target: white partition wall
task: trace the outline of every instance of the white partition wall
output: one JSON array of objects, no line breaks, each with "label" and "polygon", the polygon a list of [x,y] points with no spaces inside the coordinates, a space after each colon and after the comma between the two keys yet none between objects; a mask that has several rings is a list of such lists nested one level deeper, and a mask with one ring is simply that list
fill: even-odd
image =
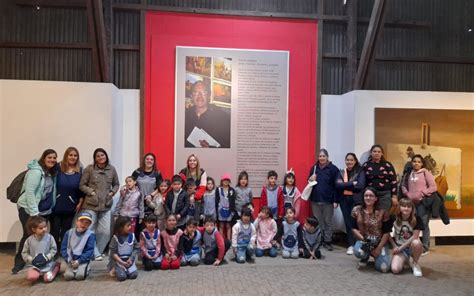
[{"label": "white partition wall", "polygon": [[[435,109],[456,110],[474,110],[474,93],[428,92],[404,91],[366,91],[360,90],[350,92],[343,95],[323,95],[321,105],[321,147],[326,147],[329,151],[331,160],[337,165],[343,167],[344,163],[344,157],[347,152],[355,152],[362,161],[366,156],[367,150],[374,144],[375,134],[375,108]],[[450,225],[446,226],[442,224],[440,220],[433,220],[430,224],[431,236],[449,236],[474,235],[474,219],[457,219],[451,221]]]},{"label": "white partition wall", "polygon": [[112,163],[117,169],[121,183],[125,175],[129,174],[138,166],[139,150],[139,102],[137,90],[118,90],[113,84],[35,81],[0,80],[0,193],[0,242],[18,241],[21,235],[21,226],[18,220],[16,205],[5,199],[6,188],[14,177],[20,172],[26,169],[26,164],[32,159],[39,158],[44,149],[53,148],[58,152],[58,159],[61,159],[65,150],[69,145],[79,148],[81,161],[85,165],[92,163],[92,154],[95,148],[101,147],[108,151]]}]

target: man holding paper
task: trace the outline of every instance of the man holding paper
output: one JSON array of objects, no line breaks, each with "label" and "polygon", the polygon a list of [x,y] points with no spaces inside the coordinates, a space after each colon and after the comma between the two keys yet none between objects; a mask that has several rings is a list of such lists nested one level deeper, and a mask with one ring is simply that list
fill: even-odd
[{"label": "man holding paper", "polygon": [[210,97],[211,93],[209,85],[202,81],[199,81],[194,83],[191,90],[191,97],[193,105],[185,110],[185,147],[214,148],[230,148],[230,114],[224,111],[220,108],[210,103]]}]

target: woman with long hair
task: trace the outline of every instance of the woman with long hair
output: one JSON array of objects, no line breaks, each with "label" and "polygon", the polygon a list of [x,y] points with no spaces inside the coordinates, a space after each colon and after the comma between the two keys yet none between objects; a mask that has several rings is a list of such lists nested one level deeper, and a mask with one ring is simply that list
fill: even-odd
[{"label": "woman with long hair", "polygon": [[381,145],[376,144],[371,147],[370,151],[370,155],[367,162],[362,165],[366,179],[366,185],[377,190],[378,194],[378,208],[388,211],[393,206],[397,206],[398,202],[397,191],[397,176],[393,165],[385,159],[383,149]]},{"label": "woman with long hair", "polygon": [[61,242],[67,230],[69,230],[72,226],[75,214],[79,212],[84,201],[84,195],[79,188],[80,181],[82,174],[79,152],[77,148],[73,147],[68,147],[65,152],[62,160],[59,164],[59,168],[56,179],[56,203],[50,218],[51,229],[51,233],[55,239],[58,246],[61,246]]},{"label": "woman with long hair", "polygon": [[354,248],[354,254],[360,261],[358,267],[365,267],[368,261],[371,256],[375,258],[375,269],[384,273],[390,271],[390,253],[387,244],[392,226],[390,221],[388,212],[382,209],[377,209],[377,205],[379,201],[376,190],[371,187],[366,187],[363,192],[363,203],[354,207],[352,211],[352,216],[354,219],[352,230],[356,240]]},{"label": "woman with long hair", "polygon": [[181,170],[180,173],[187,177],[185,179],[191,178],[194,180],[197,188],[196,189],[195,200],[200,201],[205,192],[207,181],[207,174],[205,170],[201,168],[200,162],[196,155],[192,154],[187,158],[187,163],[186,167]]},{"label": "woman with long hair", "polygon": [[431,210],[429,205],[427,202],[431,195],[437,191],[437,187],[433,175],[425,167],[425,163],[423,157],[418,154],[412,157],[412,169],[410,173],[407,173],[406,177],[402,182],[402,193],[415,204],[417,214],[419,215],[423,224],[423,232],[422,236],[423,248],[423,255],[428,254],[430,245],[430,235],[429,222],[431,214]]},{"label": "woman with long hair", "polygon": [[44,151],[39,159],[30,161],[27,166],[28,170],[25,176],[20,196],[17,202],[18,214],[22,226],[23,234],[15,258],[12,273],[16,274],[26,265],[21,255],[25,241],[29,237],[27,226],[28,217],[39,215],[47,219],[51,214],[55,204],[55,187],[56,175],[57,153],[52,149],[48,149]]},{"label": "woman with long hair", "polygon": [[364,187],[365,189],[365,175],[359,162],[356,155],[353,153],[346,153],[345,160],[346,168],[341,169],[336,183],[336,187],[340,192],[339,202],[343,216],[346,228],[346,232],[348,247],[346,253],[348,255],[353,255],[353,248],[355,241],[355,239],[352,233],[352,220],[351,213],[354,206],[362,203],[362,196],[361,192]]},{"label": "woman with long hair", "polygon": [[94,252],[95,260],[99,261],[103,260],[103,253],[110,239],[111,217],[111,209],[113,202],[113,197],[119,189],[119,179],[115,167],[111,165],[106,151],[101,148],[97,148],[93,154],[93,163],[84,169],[80,182],[80,189],[86,194],[83,206],[84,210],[92,215],[92,222],[90,229],[94,231],[96,235],[96,246]]}]

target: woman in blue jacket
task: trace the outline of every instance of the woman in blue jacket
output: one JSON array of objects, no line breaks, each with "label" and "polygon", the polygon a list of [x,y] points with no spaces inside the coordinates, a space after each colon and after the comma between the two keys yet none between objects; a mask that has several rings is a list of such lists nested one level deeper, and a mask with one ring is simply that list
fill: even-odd
[{"label": "woman in blue jacket", "polygon": [[79,188],[80,181],[82,174],[82,170],[79,155],[79,151],[74,147],[70,147],[65,150],[64,156],[59,166],[56,179],[56,203],[50,219],[51,227],[51,233],[55,239],[57,246],[61,246],[61,242],[67,230],[71,228],[75,216],[81,209],[84,199],[84,194]]},{"label": "woman in blue jacket", "polygon": [[352,232],[352,218],[351,213],[354,206],[362,203],[362,195],[361,191],[365,188],[365,175],[359,162],[355,154],[353,153],[346,153],[345,160],[346,168],[341,170],[336,183],[336,187],[340,192],[340,197],[339,202],[345,223],[348,246],[346,253],[348,255],[353,255],[354,253],[353,247],[355,243],[355,239]]},{"label": "woman in blue jacket", "polygon": [[319,220],[323,234],[324,241],[323,245],[329,251],[333,251],[332,242],[332,221],[334,208],[337,208],[339,202],[336,190],[336,181],[339,174],[339,169],[328,160],[329,155],[326,149],[321,149],[318,157],[318,161],[315,165],[311,167],[309,174],[309,181],[317,181],[317,185],[313,186],[310,198],[312,207],[313,215]]},{"label": "woman in blue jacket", "polygon": [[27,221],[30,216],[35,216],[39,215],[48,218],[50,215],[55,204],[55,181],[57,157],[57,153],[52,149],[46,149],[39,160],[33,160],[28,163],[28,171],[25,176],[20,196],[17,203],[19,218],[22,225],[23,234],[19,246],[14,262],[14,266],[11,273],[16,274],[26,265],[21,255],[25,241],[29,237],[29,232],[27,228]]}]

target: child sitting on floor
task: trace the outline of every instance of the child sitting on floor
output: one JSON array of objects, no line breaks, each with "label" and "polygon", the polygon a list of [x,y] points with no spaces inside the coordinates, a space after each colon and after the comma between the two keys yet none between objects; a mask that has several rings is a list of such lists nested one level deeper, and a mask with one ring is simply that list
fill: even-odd
[{"label": "child sitting on floor", "polygon": [[54,261],[53,259],[57,252],[57,247],[54,238],[47,231],[47,220],[41,216],[31,216],[27,222],[27,228],[31,235],[26,240],[21,254],[24,261],[32,267],[28,269],[26,277],[32,283],[36,282],[40,276],[43,276],[43,281],[46,283],[52,282],[56,276],[60,268],[60,263]]},{"label": "child sitting on floor", "polygon": [[199,229],[202,235],[203,246],[204,250],[204,264],[208,265],[212,264],[216,266],[220,265],[223,260],[226,253],[230,247],[230,242],[223,237],[221,233],[217,230],[216,225],[216,221],[211,217],[206,217],[204,227]]},{"label": "child sitting on floor", "polygon": [[300,223],[295,220],[295,209],[291,207],[285,209],[285,219],[282,223],[279,229],[277,236],[279,238],[281,238],[282,252],[282,257],[286,259],[287,258],[291,258],[296,259],[299,257],[298,242],[301,236],[301,232]]},{"label": "child sitting on floor", "polygon": [[255,226],[251,222],[251,210],[245,207],[241,212],[241,219],[236,222],[232,229],[232,245],[236,260],[237,263],[243,263],[247,260],[251,261],[255,252],[256,234]]},{"label": "child sitting on floor", "polygon": [[402,272],[404,264],[411,259],[411,264],[414,276],[418,277],[422,277],[422,271],[419,262],[423,249],[423,245],[420,239],[420,231],[425,230],[421,218],[416,213],[414,202],[406,198],[402,198],[399,202],[397,211],[396,222],[393,224],[394,236],[389,238],[391,244],[393,249],[393,257],[391,263],[391,269],[394,274]]},{"label": "child sitting on floor", "polygon": [[183,255],[181,261],[181,266],[185,266],[188,265],[192,266],[196,266],[200,264],[201,256],[201,233],[197,229],[198,225],[198,221],[194,218],[190,218],[186,223],[186,227],[183,234],[180,239],[180,247],[183,251]]},{"label": "child sitting on floor", "polygon": [[62,241],[61,253],[67,265],[64,275],[64,280],[84,280],[88,276],[90,269],[90,261],[94,259],[94,248],[96,239],[94,233],[88,229],[92,222],[92,215],[87,212],[81,212],[78,217],[75,223],[75,228],[72,228],[66,232]]},{"label": "child sitting on floor", "polygon": [[136,259],[139,248],[139,244],[136,240],[133,232],[130,232],[131,224],[131,218],[119,216],[115,223],[114,235],[111,240],[109,247],[110,255],[110,259],[108,267],[111,272],[111,275],[115,275],[118,281],[123,281],[127,279],[136,279],[138,275],[138,272],[136,264]]},{"label": "child sitting on floor", "polygon": [[181,262],[182,251],[179,247],[179,242],[183,232],[181,229],[177,228],[177,220],[176,215],[170,214],[167,218],[166,222],[166,226],[165,230],[161,233],[162,245],[162,253],[164,257],[162,263],[161,267],[163,270],[170,269],[179,269]]},{"label": "child sitting on floor", "polygon": [[161,248],[160,231],[157,227],[157,218],[154,214],[150,214],[144,218],[145,229],[141,233],[140,246],[143,265],[145,270],[148,271],[155,269],[159,269],[161,266],[162,257],[161,252]]},{"label": "child sitting on floor", "polygon": [[321,231],[319,227],[317,219],[311,217],[307,217],[305,222],[303,226],[302,233],[300,238],[299,245],[300,256],[304,258],[313,259],[321,259],[321,255],[320,248],[322,246],[322,242]]},{"label": "child sitting on floor", "polygon": [[275,236],[277,233],[277,225],[276,221],[272,218],[272,213],[269,207],[263,206],[261,209],[257,219],[253,222],[256,230],[257,237],[256,238],[257,242],[256,257],[261,257],[267,254],[271,257],[276,257],[277,255]]}]

